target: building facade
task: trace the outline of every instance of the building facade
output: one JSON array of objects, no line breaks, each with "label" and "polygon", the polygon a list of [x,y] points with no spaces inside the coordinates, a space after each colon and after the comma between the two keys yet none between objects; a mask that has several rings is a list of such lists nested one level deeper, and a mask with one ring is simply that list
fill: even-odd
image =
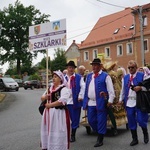
[{"label": "building facade", "polygon": [[80,51],[79,50],[80,44],[78,44],[74,41],[76,40],[73,40],[72,44],[71,44],[65,53],[66,59],[67,57],[67,62],[71,60],[74,61],[77,66],[77,68],[80,64]]},{"label": "building facade", "polygon": [[[101,58],[103,63],[110,60],[113,61],[117,61],[119,66],[124,67],[127,71],[127,64],[130,59],[135,60],[138,64],[139,67],[144,66],[142,65],[149,64],[150,64],[150,4],[146,4],[144,5],[131,8],[127,8],[122,11],[113,14],[100,18],[91,31],[87,37],[81,44],[79,48],[80,52],[80,64],[85,65],[86,69],[91,71],[91,68],[90,63],[94,58],[99,57]],[[144,64],[143,64],[142,60],[144,57]],[[142,22],[141,20],[142,17]],[[143,43],[143,48],[142,46]]]}]

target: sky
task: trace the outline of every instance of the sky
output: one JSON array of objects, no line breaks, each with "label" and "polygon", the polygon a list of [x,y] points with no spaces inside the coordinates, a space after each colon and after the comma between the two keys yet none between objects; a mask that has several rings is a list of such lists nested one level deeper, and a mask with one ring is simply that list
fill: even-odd
[{"label": "sky", "polygon": [[[108,0],[56,0],[20,0],[21,3],[26,7],[33,5],[35,6],[35,9],[39,9],[41,13],[49,14],[50,16],[50,21],[53,21],[62,19],[66,19],[67,39],[67,46],[63,47],[62,48],[66,50],[72,43],[74,39],[80,45],[81,41],[85,40],[91,30],[100,18],[123,10],[127,7],[141,6],[141,5],[150,3],[150,1],[148,0],[112,0],[108,2]],[[16,0],[0,0],[1,1],[0,8],[2,10],[10,4],[14,5],[14,4]],[[37,58],[33,60],[33,65],[37,63],[38,62],[40,62],[44,55],[40,54],[39,54]],[[50,57],[53,58],[54,50],[55,49],[49,49],[48,52]],[[3,70],[3,74],[7,69],[8,67],[8,63],[4,64],[6,65],[0,66]]]}]

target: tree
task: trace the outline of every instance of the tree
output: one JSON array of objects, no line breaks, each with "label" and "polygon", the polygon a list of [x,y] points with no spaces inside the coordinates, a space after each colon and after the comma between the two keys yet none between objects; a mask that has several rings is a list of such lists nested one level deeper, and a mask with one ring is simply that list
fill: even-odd
[{"label": "tree", "polygon": [[66,61],[65,51],[63,49],[57,48],[56,50],[55,48],[54,60],[51,61],[51,66],[50,64],[51,68],[51,71],[59,70],[63,71],[66,67],[67,59]]},{"label": "tree", "polygon": [[[46,69],[46,60],[47,62],[46,57],[44,57],[39,64],[39,69]],[[51,62],[50,61],[50,56],[48,59],[48,68],[50,69]]]},{"label": "tree", "polygon": [[41,80],[41,77],[36,73],[32,75],[30,75],[29,80]]},{"label": "tree", "polygon": [[0,10],[0,19],[2,26],[2,30],[0,38],[0,63],[3,64],[7,62],[13,61],[16,63],[17,69],[17,73],[21,75],[21,63],[24,65],[28,64],[28,66],[32,64],[32,58],[37,56],[37,52],[31,53],[28,49],[28,44],[29,26],[31,26],[37,24],[42,24],[40,23],[48,22],[48,18],[50,15],[43,14],[33,6],[31,4],[29,7],[25,7],[17,0],[14,6],[11,4],[9,4],[8,8],[4,7],[3,10],[4,11]]}]

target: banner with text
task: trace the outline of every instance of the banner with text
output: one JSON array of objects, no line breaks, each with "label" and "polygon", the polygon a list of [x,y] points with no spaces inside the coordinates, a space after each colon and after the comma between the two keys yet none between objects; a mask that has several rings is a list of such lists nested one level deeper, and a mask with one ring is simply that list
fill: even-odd
[{"label": "banner with text", "polygon": [[31,26],[29,28],[29,50],[33,51],[38,50],[42,50],[55,47],[66,46],[66,19],[62,19],[62,20],[50,22],[37,25]]}]

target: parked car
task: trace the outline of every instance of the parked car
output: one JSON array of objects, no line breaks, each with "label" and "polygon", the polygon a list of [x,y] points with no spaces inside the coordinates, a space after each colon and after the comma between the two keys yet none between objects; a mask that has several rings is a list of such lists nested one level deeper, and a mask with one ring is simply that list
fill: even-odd
[{"label": "parked car", "polygon": [[23,87],[23,80],[21,79],[13,79],[18,83],[19,87]]},{"label": "parked car", "polygon": [[2,77],[4,78],[0,78],[0,89],[4,91],[14,90],[17,91],[19,90],[19,86],[17,82],[12,78],[8,77]]},{"label": "parked car", "polygon": [[28,80],[30,81],[25,81],[23,84],[23,86],[25,90],[29,88],[31,89],[38,88],[42,88],[43,87],[40,81],[38,80]]}]

